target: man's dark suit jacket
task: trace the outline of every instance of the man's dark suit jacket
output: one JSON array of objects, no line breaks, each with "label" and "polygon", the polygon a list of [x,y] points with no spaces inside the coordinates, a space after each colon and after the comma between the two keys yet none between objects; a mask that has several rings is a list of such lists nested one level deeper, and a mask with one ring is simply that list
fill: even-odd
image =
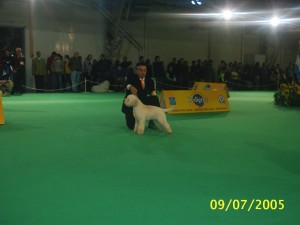
[{"label": "man's dark suit jacket", "polygon": [[[160,106],[156,104],[159,101],[155,101],[153,104],[151,100],[153,97],[149,99],[149,97],[154,90],[155,92],[154,82],[151,78],[146,76],[144,82],[145,80],[145,87],[143,90],[142,85],[140,79],[137,74],[131,74],[127,79],[126,86],[129,84],[133,86],[137,89],[137,95],[140,100],[145,104],[149,105],[153,105]],[[122,112],[126,114],[127,113],[132,113],[132,108],[127,107],[123,102],[122,108]],[[131,94],[131,91],[126,89],[126,93],[125,98],[130,94]],[[156,95],[155,98],[157,98]]]}]

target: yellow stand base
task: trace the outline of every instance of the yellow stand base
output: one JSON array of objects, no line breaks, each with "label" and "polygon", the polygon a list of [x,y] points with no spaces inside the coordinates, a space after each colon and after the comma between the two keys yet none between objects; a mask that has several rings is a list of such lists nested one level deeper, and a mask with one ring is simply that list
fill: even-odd
[{"label": "yellow stand base", "polygon": [[6,124],[5,123],[4,114],[2,102],[2,93],[0,90],[0,125]]}]

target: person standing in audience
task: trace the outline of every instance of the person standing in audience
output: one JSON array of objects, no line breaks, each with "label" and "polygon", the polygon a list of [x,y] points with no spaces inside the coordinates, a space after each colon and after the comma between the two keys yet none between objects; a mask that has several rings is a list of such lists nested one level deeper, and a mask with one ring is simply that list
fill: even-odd
[{"label": "person standing in audience", "polygon": [[47,57],[46,70],[46,86],[48,90],[52,90],[53,88],[53,78],[51,66],[53,61],[56,54],[56,53],[54,50],[48,58]]},{"label": "person standing in audience", "polygon": [[183,89],[187,88],[185,86],[185,81],[186,79],[185,74],[185,70],[184,59],[182,58],[180,58],[177,64],[176,69],[176,81],[179,89]]},{"label": "person standing in audience", "polygon": [[14,58],[10,53],[9,49],[6,49],[5,52],[4,56],[2,58],[2,63],[3,75],[2,79],[7,80],[11,80],[13,76],[13,72]]},{"label": "person standing in audience", "polygon": [[36,93],[43,93],[44,85],[44,80],[46,72],[46,66],[45,59],[41,58],[41,52],[39,51],[36,52],[36,57],[32,59],[32,75],[34,76],[36,91]]},{"label": "person standing in audience", "polygon": [[72,86],[72,91],[74,92],[78,92],[79,90],[80,74],[82,70],[82,57],[78,54],[80,53],[76,51],[75,53],[74,51],[74,56],[71,58],[69,62],[69,66],[72,72],[71,74]]},{"label": "person standing in audience", "polygon": [[192,76],[193,81],[194,83],[197,79],[197,64],[195,59],[194,61],[193,59],[192,64],[190,68],[190,72]]},{"label": "person standing in audience", "polygon": [[52,63],[51,67],[53,79],[54,83],[53,84],[54,89],[56,89],[56,91],[60,91],[60,90],[62,86],[62,76],[64,68],[64,65],[62,57],[60,54],[56,54]]},{"label": "person standing in audience", "polygon": [[128,76],[132,76],[133,75],[135,70],[133,69],[133,65],[132,61],[130,61],[128,62],[127,71],[127,77],[125,77],[126,80]]},{"label": "person standing in audience", "polygon": [[97,81],[100,83],[102,83],[104,81],[109,79],[109,74],[111,67],[111,61],[107,59],[106,58],[105,54],[101,54],[100,57],[99,61],[97,63],[97,67],[98,77]]},{"label": "person standing in audience", "polygon": [[123,58],[123,60],[120,64],[122,69],[127,69],[128,63],[128,59],[125,55]]},{"label": "person standing in audience", "polygon": [[176,86],[176,76],[173,70],[173,67],[171,66],[169,67],[168,68],[168,69],[166,73],[166,77],[167,81],[166,80],[168,87],[167,85],[167,89],[171,90],[175,88],[176,90],[175,86],[176,88],[175,84]]},{"label": "person standing in audience", "polygon": [[69,66],[69,55],[65,55],[64,58],[64,70],[62,80],[62,87],[64,91],[67,89],[67,85],[69,86],[68,90],[71,91],[72,82],[71,81],[71,72],[72,72]]},{"label": "person standing in audience", "polygon": [[145,63],[145,59],[144,56],[139,56],[139,57],[138,61],[136,65],[140,64],[141,63]]},{"label": "person standing in audience", "polygon": [[289,84],[291,84],[295,82],[294,66],[294,64],[290,62],[286,70],[287,78]]},{"label": "person standing in audience", "polygon": [[156,56],[154,61],[153,64],[153,77],[155,78],[158,91],[163,89],[163,84],[165,81],[165,72],[164,65],[162,61],[160,61],[160,57],[158,56]]},{"label": "person standing in audience", "polygon": [[[269,77],[269,71],[265,63],[262,63],[262,65],[260,69],[261,86],[261,88],[264,90],[268,90],[269,86],[268,88],[269,85],[268,83]],[[242,78],[243,80],[243,75]]]},{"label": "person standing in audience", "polygon": [[168,65],[167,66],[166,77],[166,81],[168,85],[167,89],[173,89],[177,87],[175,87],[176,83],[176,59],[177,58],[173,57],[171,63],[170,61]]},{"label": "person standing in audience", "polygon": [[197,62],[197,81],[202,82],[204,81],[204,68],[203,63],[201,59],[198,59]]},{"label": "person standing in audience", "polygon": [[93,82],[93,86],[96,82],[97,84],[97,75],[98,77],[97,70],[97,59],[93,59],[92,61],[92,65],[91,76],[93,78],[91,78]]},{"label": "person standing in audience", "polygon": [[226,68],[226,64],[224,60],[221,60],[218,66],[217,71],[217,82],[224,82],[225,72]]},{"label": "person standing in audience", "polygon": [[86,58],[84,59],[83,64],[83,71],[82,75],[83,75],[82,79],[84,82],[86,78],[87,82],[82,85],[87,85],[87,89],[90,90],[92,85],[91,80],[92,64],[92,54],[88,54]]},{"label": "person standing in audience", "polygon": [[114,91],[118,91],[123,90],[122,88],[124,85],[123,73],[124,75],[126,70],[123,70],[121,64],[119,60],[116,60],[114,66],[113,65],[112,80],[112,84],[114,87]]},{"label": "person standing in audience", "polygon": [[145,63],[147,67],[147,76],[152,78],[153,76],[153,67],[150,59],[146,59]]},{"label": "person standing in audience", "polygon": [[25,78],[25,58],[22,53],[22,49],[20,48],[16,48],[16,56],[13,71],[14,89],[14,94],[22,94],[23,92],[23,88],[22,86],[24,82]]}]

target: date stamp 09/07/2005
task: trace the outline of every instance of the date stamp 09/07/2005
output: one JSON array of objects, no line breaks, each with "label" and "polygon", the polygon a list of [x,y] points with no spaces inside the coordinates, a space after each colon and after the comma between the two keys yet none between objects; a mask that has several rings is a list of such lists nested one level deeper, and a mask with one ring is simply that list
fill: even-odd
[{"label": "date stamp 09/07/2005", "polygon": [[216,210],[221,211],[226,211],[233,210],[237,211],[240,210],[244,210],[249,212],[252,210],[262,210],[266,211],[268,210],[277,211],[275,210],[280,211],[284,210],[285,206],[284,200],[278,199],[253,199],[249,200],[243,199],[230,199],[226,201],[222,199],[215,200],[217,199],[212,199],[209,205],[211,210],[216,211]]}]

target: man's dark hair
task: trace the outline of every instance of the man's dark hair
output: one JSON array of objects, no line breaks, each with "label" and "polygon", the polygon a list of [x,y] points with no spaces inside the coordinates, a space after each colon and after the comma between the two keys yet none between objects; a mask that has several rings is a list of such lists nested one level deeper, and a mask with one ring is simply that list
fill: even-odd
[{"label": "man's dark hair", "polygon": [[146,63],[142,62],[140,62],[136,64],[136,68],[140,66],[144,66],[147,67]]}]

